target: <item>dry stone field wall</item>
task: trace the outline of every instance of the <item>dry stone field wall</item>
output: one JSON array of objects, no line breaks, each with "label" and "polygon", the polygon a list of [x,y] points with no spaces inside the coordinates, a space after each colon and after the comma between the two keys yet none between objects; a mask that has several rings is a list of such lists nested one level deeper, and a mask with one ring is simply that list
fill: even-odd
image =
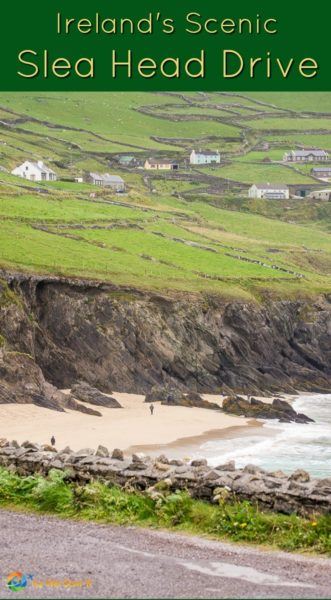
[{"label": "dry stone field wall", "polygon": [[128,490],[138,490],[156,499],[168,491],[187,490],[192,497],[215,503],[229,502],[239,499],[246,499],[258,504],[263,508],[287,514],[295,513],[303,515],[322,514],[331,514],[331,478],[323,479],[313,479],[305,470],[298,470],[290,475],[285,475],[282,471],[268,472],[254,465],[248,465],[242,469],[236,469],[234,462],[219,465],[214,468],[210,467],[205,459],[196,459],[189,463],[176,459],[170,460],[164,455],[154,458],[135,454],[127,458],[119,448],[110,453],[104,446],[99,446],[96,451],[86,448],[75,453],[68,447],[59,452],[51,446],[42,446],[27,441],[20,446],[16,441],[10,442],[4,439],[0,441],[0,465],[22,476],[38,474],[47,475],[53,469],[64,471],[68,481],[76,482],[82,485],[92,481],[99,481],[111,486],[116,485]]}]

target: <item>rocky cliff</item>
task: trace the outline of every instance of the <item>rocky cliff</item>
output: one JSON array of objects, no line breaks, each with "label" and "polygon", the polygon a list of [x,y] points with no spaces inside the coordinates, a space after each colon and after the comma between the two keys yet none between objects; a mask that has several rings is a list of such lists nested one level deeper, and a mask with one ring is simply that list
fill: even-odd
[{"label": "rocky cliff", "polygon": [[229,301],[210,295],[157,294],[91,282],[2,274],[0,289],[0,380],[14,382],[16,378],[26,385],[31,377],[39,392],[44,385],[43,377],[57,388],[68,388],[80,379],[108,393],[113,390],[146,393],[156,384],[172,384],[178,387],[202,392],[222,390],[249,393],[293,392],[297,390],[331,391],[331,297],[321,297],[315,300],[274,301],[250,304],[238,301]]}]

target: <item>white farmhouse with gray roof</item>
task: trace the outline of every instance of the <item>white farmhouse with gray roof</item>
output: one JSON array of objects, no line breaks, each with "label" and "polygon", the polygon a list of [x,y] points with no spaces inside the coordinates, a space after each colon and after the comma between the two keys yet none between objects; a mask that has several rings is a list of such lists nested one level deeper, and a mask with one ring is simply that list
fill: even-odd
[{"label": "white farmhouse with gray roof", "polygon": [[329,160],[329,155],[327,151],[321,150],[316,150],[313,149],[309,150],[302,150],[292,151],[284,154],[283,160],[286,162],[323,162]]},{"label": "white farmhouse with gray roof", "polygon": [[220,154],[218,150],[215,151],[203,150],[196,151],[193,149],[190,155],[190,164],[198,165],[220,163]]},{"label": "white farmhouse with gray roof", "polygon": [[289,190],[288,186],[284,184],[266,183],[261,183],[259,184],[254,184],[249,188],[248,195],[249,198],[268,199],[268,200],[277,199],[289,199]]},{"label": "white farmhouse with gray roof", "polygon": [[89,183],[101,187],[109,187],[118,192],[123,192],[125,189],[125,182],[120,176],[116,175],[111,175],[108,173],[102,174],[90,172],[87,179]]},{"label": "white farmhouse with gray roof", "polygon": [[43,161],[33,162],[29,161],[25,161],[23,164],[15,168],[12,172],[12,174],[31,181],[57,181],[57,176],[55,172],[44,164]]}]

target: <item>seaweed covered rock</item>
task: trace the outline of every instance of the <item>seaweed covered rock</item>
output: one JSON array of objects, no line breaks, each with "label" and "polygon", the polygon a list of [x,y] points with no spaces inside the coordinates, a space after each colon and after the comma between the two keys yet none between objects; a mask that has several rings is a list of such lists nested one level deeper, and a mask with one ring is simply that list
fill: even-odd
[{"label": "seaweed covered rock", "polygon": [[145,402],[149,403],[160,402],[176,401],[180,399],[183,394],[181,391],[170,385],[156,385],[145,395]]},{"label": "seaweed covered rock", "polygon": [[289,403],[283,400],[278,399],[274,399],[272,403],[269,403],[253,398],[249,401],[239,396],[229,396],[224,399],[222,407],[224,412],[235,415],[250,418],[273,419],[277,419],[282,422],[295,422],[304,424],[305,423],[313,422],[313,419],[301,413],[297,413]]},{"label": "seaweed covered rock", "polygon": [[154,386],[151,391],[151,392],[146,395],[145,402],[161,402],[161,405],[172,406],[196,407],[216,410],[220,410],[220,405],[204,400],[198,393],[193,391],[187,393],[170,386]]}]

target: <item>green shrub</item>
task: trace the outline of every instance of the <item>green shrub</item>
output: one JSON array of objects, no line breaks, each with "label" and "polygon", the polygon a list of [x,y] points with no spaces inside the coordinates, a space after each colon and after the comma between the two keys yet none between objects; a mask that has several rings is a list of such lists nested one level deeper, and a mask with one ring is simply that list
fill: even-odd
[{"label": "green shrub", "polygon": [[317,553],[331,555],[331,515],[304,517],[263,511],[257,506],[246,501],[224,502],[220,505],[213,505],[194,499],[185,491],[159,494],[155,499],[137,491],[126,490],[96,482],[82,486],[68,481],[65,473],[55,470],[50,471],[48,477],[37,476],[21,477],[0,467],[0,505],[4,507],[22,508],[47,513],[53,513],[66,518],[78,518],[86,520],[127,525],[131,524],[175,529],[201,535],[210,535],[217,539],[226,539],[232,541],[266,545],[290,551],[313,551]]}]

